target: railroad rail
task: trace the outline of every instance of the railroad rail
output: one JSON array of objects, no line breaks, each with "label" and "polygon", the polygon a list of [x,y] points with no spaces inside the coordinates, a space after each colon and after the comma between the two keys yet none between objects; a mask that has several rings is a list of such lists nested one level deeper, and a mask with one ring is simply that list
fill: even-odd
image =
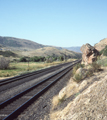
[{"label": "railroad rail", "polygon": [[31,104],[44,93],[62,77],[69,71],[74,67],[72,66],[80,62],[82,60],[79,60],[71,64],[62,70],[41,81],[42,82],[39,82],[33,86],[27,89],[11,98],[5,101],[0,104],[0,120],[12,120],[14,119],[21,113]]},{"label": "railroad rail", "polygon": [[0,81],[0,92],[3,91],[7,90],[16,86],[20,85],[24,83],[38,78],[49,73],[53,72],[66,66],[74,62],[67,62],[69,63],[60,64],[56,66],[54,66],[44,69],[36,71],[26,74],[20,76],[16,76],[11,78],[5,79]]},{"label": "railroad rail", "polygon": [[57,69],[63,66],[64,64],[64,66],[69,64],[73,62],[67,62],[69,63],[58,64],[60,65],[50,67],[45,69],[40,70],[29,73],[18,76],[13,77],[5,79],[0,81],[0,86],[5,84],[9,83],[22,79],[33,75],[43,73],[41,72],[50,71],[48,70],[54,71],[54,69]]}]

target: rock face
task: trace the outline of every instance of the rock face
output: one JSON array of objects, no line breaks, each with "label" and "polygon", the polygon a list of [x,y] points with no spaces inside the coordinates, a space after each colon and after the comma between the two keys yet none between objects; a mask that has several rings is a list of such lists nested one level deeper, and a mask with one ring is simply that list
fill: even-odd
[{"label": "rock face", "polygon": [[105,47],[107,44],[107,38],[102,39],[99,43],[98,43],[94,45],[95,49],[98,49],[96,50],[100,51],[105,48]]},{"label": "rock face", "polygon": [[82,46],[80,50],[81,50],[82,54],[82,64],[86,64],[85,65],[92,63],[96,60],[98,55],[99,55],[99,53],[94,47],[87,43],[87,44]]}]

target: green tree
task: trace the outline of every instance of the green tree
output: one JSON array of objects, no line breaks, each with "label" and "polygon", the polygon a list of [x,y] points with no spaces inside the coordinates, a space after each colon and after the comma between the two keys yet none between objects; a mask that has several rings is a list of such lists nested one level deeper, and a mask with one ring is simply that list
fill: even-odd
[{"label": "green tree", "polygon": [[22,62],[27,62],[26,57],[21,57],[19,61]]}]

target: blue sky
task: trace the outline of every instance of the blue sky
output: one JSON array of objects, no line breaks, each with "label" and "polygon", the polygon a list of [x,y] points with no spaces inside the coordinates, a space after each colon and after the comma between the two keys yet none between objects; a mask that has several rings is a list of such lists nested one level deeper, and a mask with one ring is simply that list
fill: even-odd
[{"label": "blue sky", "polygon": [[81,46],[86,43],[90,43],[92,45],[99,42],[102,39],[107,37],[107,0],[0,0],[0,36],[7,36],[21,38],[28,39],[36,42],[41,44],[48,45],[58,46],[62,47]]}]

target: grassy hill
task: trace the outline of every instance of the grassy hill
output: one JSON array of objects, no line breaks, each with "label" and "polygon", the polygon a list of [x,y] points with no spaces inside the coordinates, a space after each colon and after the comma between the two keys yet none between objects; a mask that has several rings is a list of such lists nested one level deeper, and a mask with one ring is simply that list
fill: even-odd
[{"label": "grassy hill", "polygon": [[31,56],[46,56],[44,57],[49,56],[62,56],[74,58],[81,58],[81,53],[78,53],[64,49],[60,49],[60,50],[54,47],[43,47],[45,48],[41,48],[33,51],[25,51],[18,53],[22,55],[22,56],[26,55],[25,56],[33,57]]},{"label": "grassy hill", "polygon": [[22,39],[11,37],[1,37],[0,35],[0,45],[3,46],[10,48],[13,50],[31,50],[41,48],[46,46],[44,45],[42,45],[32,41],[28,40]]},{"label": "grassy hill", "polygon": [[12,56],[10,57],[18,57],[18,55],[10,51],[0,51],[0,56],[8,57]]},{"label": "grassy hill", "polygon": [[[75,53],[77,52],[70,51],[66,49],[64,49],[61,47],[56,47],[44,45],[28,40],[22,39],[11,37],[1,37],[0,35],[0,48],[4,49],[5,51],[5,52],[0,53],[2,54],[7,55],[7,52],[6,51],[8,50],[12,51],[9,53],[9,57],[11,52],[11,54],[13,57],[17,55],[15,54],[18,54],[18,56],[27,56],[31,57],[36,56],[64,56],[70,58],[80,58],[81,56],[81,54],[79,53]],[[12,53],[13,51],[14,55]]]}]

